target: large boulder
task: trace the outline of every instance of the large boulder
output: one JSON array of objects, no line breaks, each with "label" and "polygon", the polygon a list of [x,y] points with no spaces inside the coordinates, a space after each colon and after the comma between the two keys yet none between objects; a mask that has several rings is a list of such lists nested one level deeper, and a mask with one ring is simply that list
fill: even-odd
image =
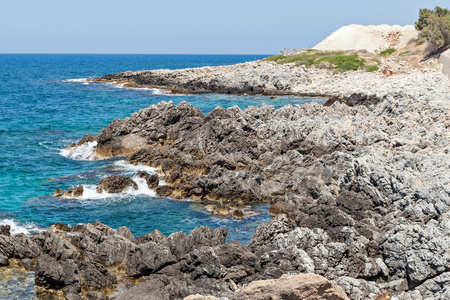
[{"label": "large boulder", "polygon": [[251,282],[248,286],[238,291],[233,295],[232,299],[239,300],[251,299],[254,300],[263,300],[267,299],[280,300],[284,299],[299,300],[327,300],[349,300],[349,299],[343,290],[339,286],[322,276],[308,273],[309,274],[291,275],[284,275],[277,279],[258,281]]},{"label": "large boulder", "polygon": [[138,188],[137,184],[129,177],[118,175],[110,175],[110,176],[100,179],[100,180],[97,187],[97,192],[100,193],[104,191],[104,192],[109,193],[119,193],[131,187],[132,189],[137,190]]}]

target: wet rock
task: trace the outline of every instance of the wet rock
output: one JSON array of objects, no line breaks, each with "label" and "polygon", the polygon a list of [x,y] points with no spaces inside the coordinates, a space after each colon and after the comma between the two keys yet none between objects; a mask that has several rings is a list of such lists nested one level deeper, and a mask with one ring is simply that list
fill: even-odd
[{"label": "wet rock", "polygon": [[131,187],[132,189],[137,190],[138,188],[137,184],[129,177],[118,175],[110,175],[110,176],[100,179],[99,183],[97,187],[97,191],[98,193],[102,193],[103,191],[107,193],[119,193]]},{"label": "wet rock", "polygon": [[172,194],[173,190],[173,188],[169,186],[165,185],[161,186],[156,187],[155,192],[156,192],[158,196],[163,197],[168,197]]},{"label": "wet rock", "polygon": [[135,175],[138,177],[144,178],[145,179],[147,184],[150,189],[154,189],[158,187],[159,183],[159,179],[158,175],[155,174],[151,175],[144,171],[140,171]]},{"label": "wet rock", "polygon": [[[84,190],[83,184],[78,186],[72,189],[67,190],[63,195],[65,197],[79,197],[83,196]],[[58,195],[57,197],[59,197]],[[56,191],[55,192],[56,194]]]},{"label": "wet rock", "polygon": [[64,191],[61,189],[56,189],[53,195],[53,197],[62,197],[64,195]]},{"label": "wet rock", "polygon": [[10,225],[0,225],[0,234],[3,235],[7,236],[11,236],[10,231],[11,228]]},{"label": "wet rock", "polygon": [[342,288],[323,277],[315,274],[303,274],[299,275],[283,275],[278,279],[274,280],[256,281],[252,282],[247,286],[234,294],[232,299],[285,299],[285,298],[302,300],[309,299],[340,299],[345,300],[349,299],[342,289]]}]

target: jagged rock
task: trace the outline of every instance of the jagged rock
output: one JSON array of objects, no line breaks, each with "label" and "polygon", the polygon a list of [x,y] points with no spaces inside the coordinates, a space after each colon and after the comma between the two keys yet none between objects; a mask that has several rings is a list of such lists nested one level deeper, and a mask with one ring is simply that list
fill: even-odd
[{"label": "jagged rock", "polygon": [[173,188],[169,186],[165,185],[161,186],[156,187],[155,192],[156,192],[158,196],[165,197],[167,197],[171,195],[173,191]]},{"label": "jagged rock", "polygon": [[37,244],[43,253],[55,258],[58,260],[73,259],[78,259],[80,255],[77,250],[77,248],[64,238],[50,231],[46,231],[32,237],[31,240]]},{"label": "jagged rock", "polygon": [[100,179],[99,183],[97,187],[97,192],[100,193],[104,191],[107,193],[119,193],[131,187],[132,189],[137,190],[138,188],[137,184],[129,177],[118,175],[110,175],[110,176]]},{"label": "jagged rock", "polygon": [[186,287],[186,283],[173,277],[169,277],[164,275],[152,275],[146,281],[139,285],[133,287],[119,295],[116,299],[119,300],[162,300],[183,299],[180,296],[180,290]]},{"label": "jagged rock", "polygon": [[102,292],[96,291],[91,291],[86,294],[86,295],[89,300],[106,300],[108,299],[106,295]]},{"label": "jagged rock", "polygon": [[158,230],[156,229],[154,229],[154,230],[152,233],[141,236],[136,239],[136,240],[138,244],[142,244],[152,241],[158,244],[162,245],[166,243],[167,239],[167,237]]},{"label": "jagged rock", "polygon": [[64,288],[69,287],[73,288],[76,292],[81,292],[81,287],[80,280],[77,273],[77,265],[75,261],[71,259],[57,261],[53,258],[46,254],[44,254],[38,258],[36,263],[35,280],[36,285],[41,286],[48,289],[52,289],[59,290]]},{"label": "jagged rock", "polygon": [[78,267],[81,286],[87,289],[92,290],[97,290],[106,288],[111,287],[117,282],[116,277],[112,272],[108,270],[99,263],[95,262],[87,263],[82,262],[78,264]]},{"label": "jagged rock", "polygon": [[61,189],[56,189],[53,195],[53,197],[62,197],[64,195],[64,191]]},{"label": "jagged rock", "polygon": [[13,255],[14,257],[19,259],[30,258],[34,258],[38,257],[41,253],[41,251],[37,244],[29,238],[24,234],[22,233],[23,234],[18,234],[13,237],[12,241],[14,245],[14,251]]},{"label": "jagged rock", "polygon": [[140,177],[145,179],[147,184],[150,189],[155,189],[159,184],[159,179],[158,175],[155,174],[151,175],[144,171],[140,171],[135,175],[138,177]]},{"label": "jagged rock", "polygon": [[10,232],[11,226],[9,225],[0,225],[0,234],[3,235],[7,236],[11,236]]},{"label": "jagged rock", "polygon": [[213,296],[205,296],[197,294],[195,295],[191,295],[184,298],[182,299],[185,300],[217,300],[219,299]]},{"label": "jagged rock", "polygon": [[9,258],[6,256],[2,254],[0,254],[0,267],[1,267],[9,265]]},{"label": "jagged rock", "polygon": [[77,264],[75,260],[69,259],[56,261],[56,260],[45,254],[38,258],[36,264],[35,279],[36,285],[41,286],[45,288],[58,290],[63,289],[67,292],[80,292],[82,287],[86,289],[102,289],[111,286],[116,283],[116,279],[115,275],[106,269],[100,264],[95,262],[89,263],[81,262]]},{"label": "jagged rock", "polygon": [[340,299],[345,300],[349,299],[342,289],[337,285],[323,277],[315,274],[303,274],[299,275],[283,275],[278,279],[272,280],[256,281],[252,282],[247,286],[234,294],[232,299],[287,299],[287,298],[296,300],[319,299],[331,299],[335,300]]},{"label": "jagged rock", "polygon": [[[84,190],[83,184],[78,186],[72,189],[67,190],[63,195],[65,197],[79,197],[83,196]],[[54,195],[55,195],[58,190],[56,190]],[[56,195],[56,197],[60,197],[58,196]]]},{"label": "jagged rock", "polygon": [[197,248],[204,246],[213,247],[224,244],[226,240],[227,233],[227,229],[221,228],[211,229],[210,227],[202,226],[193,230],[187,236],[184,232],[179,232],[171,234],[167,239],[166,245],[175,256],[179,259],[188,253]]},{"label": "jagged rock", "polygon": [[127,260],[127,273],[129,276],[138,277],[149,275],[168,265],[172,264],[176,262],[176,258],[171,252],[168,247],[166,247],[159,245],[154,242],[149,242],[139,245],[135,249],[130,251]]},{"label": "jagged rock", "polygon": [[14,246],[12,238],[6,235],[0,235],[0,254],[8,258],[11,258],[14,252]]},{"label": "jagged rock", "polygon": [[21,260],[20,259],[19,266],[20,266],[26,270],[29,271],[34,271],[35,269],[35,261],[29,258],[25,258]]}]

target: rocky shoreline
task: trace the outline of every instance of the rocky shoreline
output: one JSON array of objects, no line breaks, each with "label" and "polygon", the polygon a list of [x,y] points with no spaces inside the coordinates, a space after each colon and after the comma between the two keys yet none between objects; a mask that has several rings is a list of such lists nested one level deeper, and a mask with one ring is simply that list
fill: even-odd
[{"label": "rocky shoreline", "polygon": [[[253,62],[242,65],[169,71],[165,70],[131,72],[109,75],[96,80],[123,83],[130,87],[155,87],[183,93],[289,94],[330,96],[327,106],[309,102],[299,107],[286,106],[276,110],[270,106],[225,109],[219,107],[205,116],[198,108],[183,102],[178,105],[162,102],[139,111],[124,119],[116,119],[96,137],[88,136],[73,147],[95,142],[94,154],[97,160],[126,154],[130,163],[155,167],[166,184],[155,189],[158,194],[172,198],[217,201],[219,210],[228,203],[232,207],[251,202],[270,202],[274,220],[258,227],[248,246],[233,242],[225,243],[226,230],[201,227],[188,234],[178,233],[166,237],[157,231],[136,239],[126,227],[114,230],[100,223],[70,227],[58,223],[51,230],[34,237],[0,235],[0,260],[6,264],[9,258],[36,260],[36,284],[47,289],[63,290],[67,298],[78,299],[78,294],[93,299],[93,291],[101,292],[97,297],[111,296],[115,299],[201,299],[195,294],[233,299],[263,299],[269,295],[277,299],[288,293],[296,299],[311,299],[300,293],[316,290],[334,299],[355,299],[372,299],[386,289],[395,299],[450,299],[450,211],[450,86],[447,76],[431,71],[409,70],[387,78],[380,73],[354,72],[337,75],[327,71],[263,62]],[[328,278],[303,278],[303,286],[294,286],[292,276],[313,273]],[[119,280],[128,280],[129,290],[119,295],[113,295],[112,291]],[[269,280],[261,284],[256,280]]]}]

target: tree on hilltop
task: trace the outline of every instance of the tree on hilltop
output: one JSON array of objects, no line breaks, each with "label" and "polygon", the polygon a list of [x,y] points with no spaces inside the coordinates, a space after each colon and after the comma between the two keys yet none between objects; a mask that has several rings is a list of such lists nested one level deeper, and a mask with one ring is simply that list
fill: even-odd
[{"label": "tree on hilltop", "polygon": [[419,38],[418,42],[422,43],[426,41],[430,43],[434,51],[439,51],[445,49],[450,46],[450,10],[436,6],[434,10],[425,9],[420,9],[419,14],[419,20],[415,23],[415,27],[419,32]]}]

